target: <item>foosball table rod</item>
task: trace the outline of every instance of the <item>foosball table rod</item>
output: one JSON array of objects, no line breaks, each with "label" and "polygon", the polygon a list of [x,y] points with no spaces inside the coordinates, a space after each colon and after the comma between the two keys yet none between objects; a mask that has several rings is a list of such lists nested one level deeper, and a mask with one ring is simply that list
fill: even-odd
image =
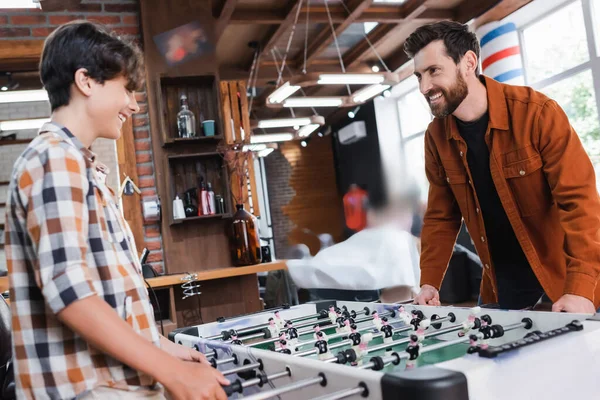
[{"label": "foosball table rod", "polygon": [[256,363],[251,363],[235,368],[229,370],[221,371],[222,374],[226,376],[227,375],[237,374],[240,373],[250,371],[257,368],[262,371],[263,367],[263,366],[262,362],[254,362]]},{"label": "foosball table rod", "polygon": [[[411,338],[404,338],[399,340],[367,348],[366,352],[368,353],[379,350],[388,348],[409,342]],[[423,338],[425,338],[437,336],[463,329],[462,323],[461,325],[456,325],[435,331],[426,333]],[[332,345],[328,348],[331,350],[352,344],[352,340],[345,340]],[[325,363],[339,363],[345,359],[340,355],[323,360]],[[319,351],[315,349],[293,354],[296,356],[305,356],[315,354]],[[393,334],[399,333],[413,329],[412,325],[407,327],[404,327],[393,330]],[[373,339],[382,337],[383,333],[377,333],[372,336]],[[436,320],[441,321],[442,319]]]},{"label": "foosball table rod", "polygon": [[[271,338],[273,339],[268,339],[261,341],[249,344],[248,346],[252,347],[262,345],[278,342],[280,338]],[[372,317],[369,316],[361,318],[357,318],[354,323],[360,323],[372,320]],[[339,327],[337,324],[328,324],[321,326],[321,329],[327,329]],[[311,333],[314,330],[310,329],[298,332],[298,335],[303,335]],[[395,311],[391,311],[380,314],[380,316],[391,316],[395,315]]]},{"label": "foosball table rod", "polygon": [[229,397],[234,393],[243,393],[243,390],[249,387],[256,386],[257,384],[260,388],[265,384],[273,381],[283,377],[287,377],[291,376],[291,370],[286,366],[286,370],[281,372],[275,373],[268,375],[261,375],[255,378],[250,379],[243,381],[237,379],[227,386],[222,387]]},{"label": "foosball table rod", "polygon": [[324,387],[327,385],[327,379],[323,373],[319,373],[317,377],[300,380],[296,382],[286,385],[282,387],[259,393],[250,396],[244,397],[244,400],[264,400],[275,397],[279,396],[279,395],[306,388],[312,386],[316,385],[320,385]]},{"label": "foosball table rod", "polygon": [[[293,322],[305,321],[311,319],[321,319],[328,318],[327,310],[322,310],[320,313],[299,317],[288,319]],[[237,335],[244,335],[244,334],[258,331],[268,327],[269,325],[268,323],[264,323],[253,326],[237,330]],[[210,340],[223,339],[224,335],[223,331],[221,334],[210,336],[204,339]],[[313,322],[308,324],[314,324],[314,320]]]},{"label": "foosball table rod", "polygon": [[[455,325],[451,326],[435,331],[425,333],[423,336],[424,339],[443,335],[449,333],[459,331],[463,329],[463,324],[458,324],[460,325]],[[408,343],[410,340],[410,338],[404,338],[399,340],[388,343],[385,343],[367,348],[366,352],[368,353],[388,348],[398,345]]]},{"label": "foosball table rod", "polygon": [[[296,349],[307,346],[315,344],[318,340],[312,339],[314,340],[304,341],[298,342],[296,345]],[[349,335],[346,331],[341,333],[334,334],[332,335],[328,335],[326,340],[328,341],[334,339],[346,337]],[[411,330],[414,328],[411,326],[406,326],[404,327],[393,330],[393,334],[395,334]],[[359,332],[363,332],[375,329],[375,325],[369,325],[356,330]]]},{"label": "foosball table rod", "polygon": [[[406,352],[393,352],[390,356],[380,357],[374,357],[367,363],[357,367],[360,369],[371,369],[380,370],[386,365],[390,363],[397,365],[399,364],[401,360],[410,358],[410,354]],[[423,347],[419,351],[419,355],[448,347],[470,341],[472,337],[465,335],[464,337]],[[521,322],[512,324],[505,327],[498,325],[492,325],[497,328],[498,335],[493,337],[501,337],[506,332],[521,328],[530,329],[532,325],[532,321],[528,318],[524,318]],[[485,335],[481,332],[471,335],[472,336],[476,336],[478,340],[485,339]]]}]

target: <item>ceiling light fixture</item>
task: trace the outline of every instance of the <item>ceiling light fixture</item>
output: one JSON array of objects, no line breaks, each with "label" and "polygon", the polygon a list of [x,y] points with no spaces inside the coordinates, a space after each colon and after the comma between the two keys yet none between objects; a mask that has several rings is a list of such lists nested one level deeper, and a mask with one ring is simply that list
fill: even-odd
[{"label": "ceiling light fixture", "polygon": [[275,133],[271,134],[251,135],[251,144],[266,143],[281,142],[293,140],[294,135],[290,133]]},{"label": "ceiling light fixture", "polygon": [[364,88],[358,91],[352,96],[353,102],[361,104],[374,97],[390,87],[389,85],[375,84],[377,85],[372,85]]},{"label": "ceiling light fixture", "polygon": [[321,74],[318,79],[317,83],[321,85],[333,85],[354,84],[361,85],[378,84],[383,83],[386,79],[383,74],[372,74]]},{"label": "ceiling light fixture", "polygon": [[242,151],[246,152],[248,151],[257,152],[263,150],[267,148],[267,145],[265,144],[251,144],[249,145],[244,145],[242,149]]},{"label": "ceiling light fixture", "polygon": [[316,130],[321,126],[317,124],[310,124],[312,125],[308,125],[300,129],[298,132],[299,137],[307,137],[309,136]]},{"label": "ceiling light fixture", "polygon": [[21,130],[37,129],[41,128],[43,124],[50,121],[50,118],[39,118],[37,119],[15,120],[4,121],[0,122],[0,131]]},{"label": "ceiling light fixture", "polygon": [[296,126],[303,126],[311,124],[311,118],[308,117],[304,118],[294,118],[278,119],[274,119],[262,120],[258,121],[257,127],[262,129],[271,128],[293,127]]},{"label": "ceiling light fixture", "polygon": [[2,0],[0,3],[0,9],[26,9],[41,8],[39,0]]},{"label": "ceiling light fixture", "polygon": [[288,98],[283,102],[283,106],[288,108],[295,107],[301,108],[302,107],[338,107],[342,105],[345,100],[341,97],[299,97],[295,98]]},{"label": "ceiling light fixture", "polygon": [[0,93],[0,103],[14,103],[25,102],[48,101],[48,95],[46,91],[42,89],[40,90],[31,90],[15,91],[11,91]]},{"label": "ceiling light fixture", "polygon": [[292,85],[288,82],[286,82],[278,88],[272,93],[267,97],[267,104],[278,104],[282,102],[293,94],[300,89],[300,86]]},{"label": "ceiling light fixture", "polygon": [[258,157],[265,157],[272,153],[275,149],[273,148],[267,148],[263,150],[262,150],[257,153]]}]

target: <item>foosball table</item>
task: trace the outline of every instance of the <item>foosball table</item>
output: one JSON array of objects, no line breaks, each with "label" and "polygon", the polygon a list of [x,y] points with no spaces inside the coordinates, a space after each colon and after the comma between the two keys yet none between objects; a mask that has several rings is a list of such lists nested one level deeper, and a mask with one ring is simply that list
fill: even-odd
[{"label": "foosball table", "polygon": [[442,307],[337,301],[323,301],[263,312],[175,330],[168,336],[172,341],[198,350],[233,383],[224,388],[229,397],[253,400],[274,398],[323,400],[354,399],[390,400],[395,399],[425,400],[502,399],[565,399],[575,395],[581,399],[600,399],[600,317],[587,315],[528,311],[513,311],[479,308]]}]

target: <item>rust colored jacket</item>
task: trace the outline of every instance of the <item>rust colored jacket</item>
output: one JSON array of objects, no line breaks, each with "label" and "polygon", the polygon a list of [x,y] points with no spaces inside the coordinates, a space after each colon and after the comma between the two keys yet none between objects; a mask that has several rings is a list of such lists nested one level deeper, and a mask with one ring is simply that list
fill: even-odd
[{"label": "rust colored jacket", "polygon": [[[488,98],[489,122],[485,140],[490,152],[490,168],[493,181],[505,211],[528,261],[547,295],[554,303],[564,294],[574,294],[590,299],[597,309],[600,305],[600,288],[597,284],[600,276],[600,200],[596,186],[594,169],[566,115],[556,102],[530,88],[502,84],[484,76]],[[426,174],[430,183],[427,209],[422,232],[421,283],[440,288],[462,220],[464,220],[484,266],[481,293],[483,303],[497,302],[497,290],[493,263],[491,259],[482,217],[467,162],[467,147],[458,130],[453,116],[431,121],[425,136],[425,156]]]}]

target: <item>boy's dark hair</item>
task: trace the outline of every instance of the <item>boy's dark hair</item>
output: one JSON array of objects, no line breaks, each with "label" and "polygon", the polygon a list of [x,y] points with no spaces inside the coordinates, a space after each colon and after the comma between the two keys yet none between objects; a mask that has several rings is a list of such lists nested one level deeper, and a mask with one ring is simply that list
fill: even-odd
[{"label": "boy's dark hair", "polygon": [[[467,25],[452,21],[441,21],[436,23],[425,25],[420,27],[411,34],[404,43],[404,52],[411,58],[430,43],[437,40],[442,40],[445,46],[447,55],[452,58],[457,65],[468,50],[472,50],[476,55],[479,62],[480,48],[479,42],[475,34],[469,30]],[[479,76],[479,66],[475,72]]]},{"label": "boy's dark hair", "polygon": [[89,77],[102,84],[106,81],[123,75],[127,80],[127,90],[139,90],[143,84],[143,61],[141,52],[137,46],[117,36],[102,25],[87,21],[73,21],[59,27],[49,35],[45,42],[40,63],[40,77],[45,89],[47,90],[52,111],[69,104],[71,96],[70,92],[74,79],[75,72],[81,68],[85,68]]}]

